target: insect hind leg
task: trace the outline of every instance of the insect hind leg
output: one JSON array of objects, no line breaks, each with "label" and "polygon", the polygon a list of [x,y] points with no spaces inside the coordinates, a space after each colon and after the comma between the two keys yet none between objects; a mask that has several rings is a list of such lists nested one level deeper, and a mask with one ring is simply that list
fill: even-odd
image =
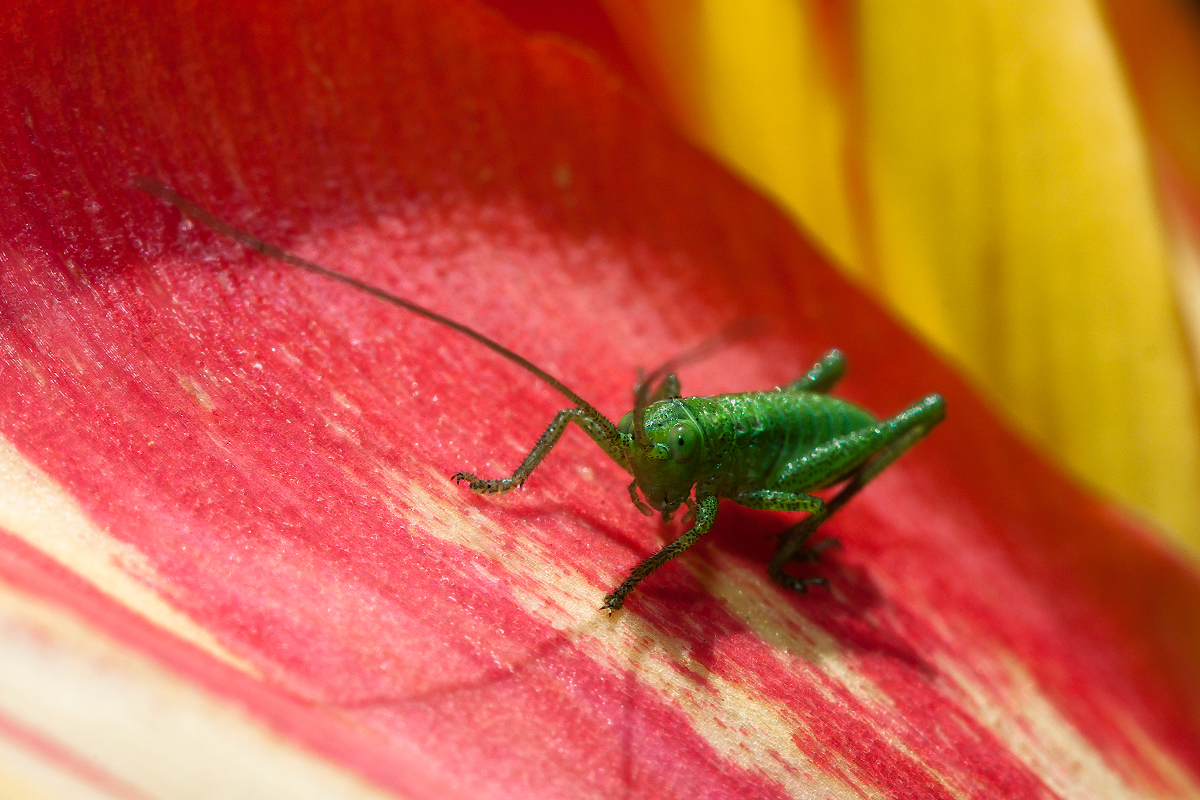
[{"label": "insect hind leg", "polygon": [[788,392],[802,391],[825,394],[829,392],[845,373],[846,367],[846,358],[837,348],[828,352],[820,361],[816,363],[804,377],[788,385],[784,390]]},{"label": "insect hind leg", "polygon": [[788,574],[784,568],[793,561],[817,561],[822,550],[841,543],[835,539],[829,539],[809,547],[808,542],[818,527],[844,505],[870,481],[927,434],[945,417],[945,405],[943,399],[937,394],[928,396],[896,416],[881,424],[890,434],[876,455],[854,472],[845,486],[818,511],[784,531],[768,568],[770,579],[784,586],[805,593],[809,585],[828,585],[824,578],[801,578]]}]

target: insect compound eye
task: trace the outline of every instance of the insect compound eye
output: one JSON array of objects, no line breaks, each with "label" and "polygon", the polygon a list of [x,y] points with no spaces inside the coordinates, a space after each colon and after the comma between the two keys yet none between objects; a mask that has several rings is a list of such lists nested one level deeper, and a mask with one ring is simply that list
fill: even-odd
[{"label": "insect compound eye", "polygon": [[620,434],[628,434],[631,432],[634,413],[635,412],[631,411],[623,415],[619,421],[617,427]]},{"label": "insect compound eye", "polygon": [[671,451],[673,460],[677,462],[685,462],[691,459],[695,453],[698,439],[699,438],[695,429],[691,424],[684,422],[671,427],[667,443]]}]

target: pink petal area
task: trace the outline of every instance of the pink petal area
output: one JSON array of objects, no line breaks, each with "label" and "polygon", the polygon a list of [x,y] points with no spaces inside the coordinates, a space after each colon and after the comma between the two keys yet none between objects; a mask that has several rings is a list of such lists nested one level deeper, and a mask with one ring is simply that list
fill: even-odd
[{"label": "pink petal area", "polygon": [[[302,6],[188,14],[115,7],[78,12],[33,9],[5,22],[5,114],[24,123],[0,138],[0,157],[14,179],[0,194],[0,430],[25,460],[72,500],[106,552],[134,552],[129,574],[216,643],[148,613],[100,573],[65,569],[50,540],[71,530],[31,528],[0,539],[0,575],[11,590],[67,612],[316,754],[405,797],[757,797],[831,795],[1042,797],[1195,792],[1200,756],[1196,734],[1197,576],[1136,527],[1063,482],[1001,428],[961,382],[837,275],[774,209],[683,143],[593,64],[547,42],[529,44],[497,17],[462,3],[343,6],[335,16]],[[835,343],[851,355],[843,395],[888,414],[935,389],[948,397],[951,418],[826,527],[846,543],[822,568],[833,589],[798,598],[766,583],[762,567],[786,518],[725,505],[716,529],[692,552],[652,576],[612,622],[596,610],[605,592],[672,533],[639,516],[625,494],[626,475],[572,431],[520,493],[480,499],[447,480],[459,468],[499,474],[513,468],[563,402],[531,377],[467,340],[346,289],[251,256],[130,186],[139,173],[163,179],[255,234],[462,319],[544,366],[614,417],[626,408],[635,367],[673,355],[742,313],[767,313],[776,326],[764,340],[740,344],[683,374],[689,394],[767,388],[789,381]]]}]

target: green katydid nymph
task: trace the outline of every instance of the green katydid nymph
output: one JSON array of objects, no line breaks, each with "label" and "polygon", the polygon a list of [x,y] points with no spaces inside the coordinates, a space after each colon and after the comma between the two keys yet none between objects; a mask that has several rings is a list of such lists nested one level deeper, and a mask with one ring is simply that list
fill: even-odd
[{"label": "green katydid nymph", "polygon": [[[674,369],[713,348],[712,341],[668,362],[638,382],[633,409],[615,424],[558,379],[512,351],[471,328],[369,284],[301,258],[228,225],[169,188],[147,178],[138,178],[135,184],[196,220],[261,254],[350,286],[466,335],[528,371],[567,398],[574,406],[558,413],[519,467],[508,478],[484,479],[462,471],[451,478],[480,494],[504,493],[522,485],[573,421],[633,478],[627,490],[635,506],[646,515],[657,513],[668,523],[681,506],[687,509],[683,522],[691,526],[679,538],[638,564],[621,584],[605,597],[600,610],[617,611],[639,582],[696,542],[715,522],[721,497],[754,509],[808,512],[808,516],[782,534],[767,571],[773,581],[803,593],[809,586],[827,584],[822,577],[797,577],[784,570],[791,562],[815,560],[822,549],[837,540],[808,544],[818,526],[944,418],[945,403],[933,393],[891,418],[879,420],[864,409],[828,394],[845,370],[845,359],[837,349],[829,352],[804,377],[781,389],[703,397],[682,397]],[[828,501],[811,493],[844,483]]]}]

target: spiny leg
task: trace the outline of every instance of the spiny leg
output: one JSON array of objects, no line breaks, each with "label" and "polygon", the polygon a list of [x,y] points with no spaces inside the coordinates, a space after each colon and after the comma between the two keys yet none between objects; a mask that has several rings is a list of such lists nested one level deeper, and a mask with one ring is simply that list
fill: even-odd
[{"label": "spiny leg", "polygon": [[828,393],[843,375],[846,368],[846,360],[843,354],[837,349],[832,349],[820,361],[816,363],[804,377],[785,387],[784,391],[790,392],[799,391],[804,391],[824,394]]},{"label": "spiny leg", "polygon": [[820,513],[825,507],[824,501],[819,497],[807,494],[775,490],[758,490],[737,495],[730,499],[740,505],[750,508],[762,510],[795,511],[809,512],[813,514]]},{"label": "spiny leg", "polygon": [[481,479],[470,473],[460,472],[451,477],[454,482],[467,481],[471,490],[480,494],[503,493],[521,486],[532,472],[555,445],[570,422],[574,422],[588,434],[620,466],[628,471],[628,463],[623,452],[605,436],[605,432],[582,409],[570,408],[558,413],[530,452],[509,478],[501,479]]},{"label": "spiny leg", "polygon": [[710,529],[715,521],[720,500],[714,494],[701,498],[696,509],[694,526],[673,542],[637,565],[626,580],[610,594],[605,597],[601,610],[607,610],[611,617],[612,612],[621,608],[625,599],[638,583],[668,561],[688,548]]},{"label": "spiny leg", "polygon": [[805,547],[808,541],[819,526],[843,506],[869,482],[927,434],[945,417],[944,401],[937,395],[931,395],[890,420],[895,435],[874,458],[864,464],[835,496],[824,504],[824,508],[784,531],[767,571],[771,579],[789,588],[805,593],[808,585],[828,585],[824,578],[798,578],[785,572],[784,567],[790,562],[800,560],[816,560],[822,550],[841,543],[831,538],[812,547]]}]

